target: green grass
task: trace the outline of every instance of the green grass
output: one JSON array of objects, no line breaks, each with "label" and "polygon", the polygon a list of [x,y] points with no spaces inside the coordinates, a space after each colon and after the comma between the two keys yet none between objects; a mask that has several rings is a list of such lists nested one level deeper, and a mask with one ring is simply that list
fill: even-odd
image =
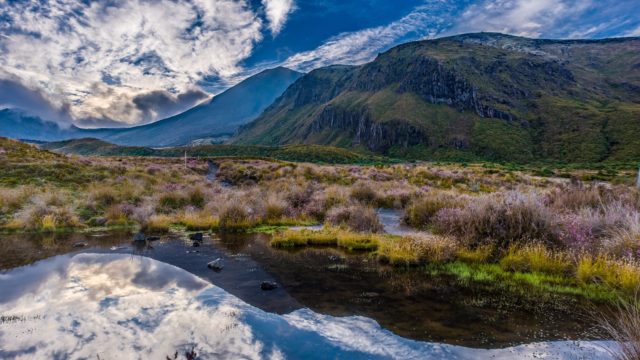
[{"label": "green grass", "polygon": [[506,271],[498,264],[473,264],[459,261],[442,264],[428,264],[424,270],[433,275],[440,275],[445,274],[454,276],[461,282],[489,282],[499,286],[515,288],[526,286],[542,292],[583,297],[590,300],[601,302],[612,302],[617,300],[620,294],[617,290],[604,284],[580,283],[571,277],[535,272],[514,272]]},{"label": "green grass", "polygon": [[54,151],[66,154],[101,156],[126,156],[183,157],[186,151],[188,157],[210,158],[236,158],[273,159],[285,161],[336,164],[368,164],[389,163],[394,161],[388,158],[373,155],[330,146],[308,145],[266,146],[244,145],[206,145],[157,149],[142,147],[120,146],[95,139],[80,139],[49,143],[42,145],[43,149]]}]

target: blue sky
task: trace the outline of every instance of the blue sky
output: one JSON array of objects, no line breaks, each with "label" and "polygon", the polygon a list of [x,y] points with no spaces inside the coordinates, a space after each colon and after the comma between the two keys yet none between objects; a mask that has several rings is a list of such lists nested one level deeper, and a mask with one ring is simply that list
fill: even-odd
[{"label": "blue sky", "polygon": [[394,0],[347,1],[333,0],[133,0],[80,1],[74,0],[0,0],[0,107],[18,107],[52,120],[84,126],[126,126],[154,121],[182,111],[259,71],[276,66],[285,66],[302,71],[332,64],[359,64],[372,60],[376,54],[402,42],[480,31],[492,31],[537,38],[598,38],[640,35],[640,15],[637,0]]}]

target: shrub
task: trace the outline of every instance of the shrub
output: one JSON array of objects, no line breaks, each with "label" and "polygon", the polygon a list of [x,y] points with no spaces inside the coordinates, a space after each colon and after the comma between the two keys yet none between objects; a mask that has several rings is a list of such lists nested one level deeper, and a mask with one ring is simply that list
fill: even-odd
[{"label": "shrub", "polygon": [[375,203],[378,197],[376,192],[370,187],[370,185],[364,182],[359,182],[354,184],[351,190],[351,198],[362,203],[371,205]]},{"label": "shrub", "polygon": [[162,211],[167,212],[174,210],[180,209],[184,207],[189,204],[189,199],[181,193],[177,192],[166,192],[168,193],[163,193],[160,197],[158,201],[160,207]]},{"label": "shrub", "polygon": [[553,244],[557,243],[557,234],[553,220],[553,216],[535,194],[524,194],[517,192],[511,192],[501,196],[492,195],[479,198],[460,209],[445,208],[438,212],[433,220],[434,227],[441,233],[457,236],[465,242],[467,246],[474,247],[479,245],[495,243],[499,249],[508,249],[512,243],[540,240],[545,243]]},{"label": "shrub", "polygon": [[249,214],[245,206],[236,201],[232,201],[223,208],[219,215],[219,226],[220,230],[225,231],[236,231],[248,228],[254,225],[251,221]]},{"label": "shrub", "polygon": [[285,215],[287,208],[287,203],[280,199],[272,196],[267,198],[264,205],[264,216],[267,221],[275,221],[281,219]]},{"label": "shrub", "polygon": [[194,207],[199,208],[203,208],[206,202],[205,195],[203,191],[200,187],[195,187],[189,191],[187,196],[188,200],[188,204]]},{"label": "shrub", "polygon": [[301,209],[308,204],[312,197],[314,190],[311,186],[294,186],[288,193],[286,198],[290,206],[294,209]]},{"label": "shrub", "polygon": [[414,200],[409,203],[405,210],[405,214],[403,220],[406,224],[416,228],[423,229],[430,225],[433,218],[439,210],[446,208],[457,208],[463,205],[461,200],[454,196],[443,193],[438,193],[434,195],[429,194]]},{"label": "shrub", "polygon": [[119,195],[117,191],[111,187],[107,186],[93,184],[88,191],[88,197],[90,204],[89,206],[93,207],[95,209],[97,208],[102,209],[106,208],[116,203],[119,199]]},{"label": "shrub", "polygon": [[0,188],[0,214],[6,214],[11,213],[17,210],[26,202],[29,197],[32,190],[24,187],[12,189],[10,188]]},{"label": "shrub", "polygon": [[371,232],[373,233],[382,231],[383,227],[378,218],[376,211],[372,208],[360,206],[350,206],[348,207],[338,207],[330,209],[326,218],[327,223],[336,226],[346,226],[352,230],[362,232]]},{"label": "shrub", "polygon": [[125,225],[129,224],[132,217],[134,213],[135,207],[127,203],[123,203],[110,206],[105,213],[105,217],[108,221],[108,225]]}]

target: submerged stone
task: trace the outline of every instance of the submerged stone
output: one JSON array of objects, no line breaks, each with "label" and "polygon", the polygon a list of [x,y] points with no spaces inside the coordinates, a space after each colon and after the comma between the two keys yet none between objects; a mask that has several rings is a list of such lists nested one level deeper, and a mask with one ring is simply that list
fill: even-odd
[{"label": "submerged stone", "polygon": [[217,272],[221,271],[224,267],[220,258],[217,259],[208,263],[207,266],[209,268]]},{"label": "submerged stone", "polygon": [[277,283],[270,281],[263,281],[261,284],[261,289],[265,291],[273,290],[277,288],[278,287]]}]

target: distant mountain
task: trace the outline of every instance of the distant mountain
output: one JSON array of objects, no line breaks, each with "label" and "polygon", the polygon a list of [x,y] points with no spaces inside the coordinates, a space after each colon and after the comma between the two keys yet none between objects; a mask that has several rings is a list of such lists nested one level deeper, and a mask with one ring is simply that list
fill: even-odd
[{"label": "distant mountain", "polygon": [[72,127],[62,127],[56,123],[43,120],[38,117],[31,116],[18,109],[2,109],[0,112],[0,136],[18,139],[25,139],[47,141],[54,141],[68,138],[73,134],[77,133],[79,129]]},{"label": "distant mountain", "polygon": [[25,139],[49,141],[89,137],[97,138],[121,145],[152,146],[157,147],[183,145],[199,139],[228,137],[234,133],[240,125],[245,124],[254,119],[277,98],[284,92],[287,87],[300,77],[302,73],[280,67],[267,70],[248,78],[210,100],[178,115],[146,125],[122,129],[98,129],[88,130],[75,127],[62,128],[56,124],[9,109],[0,111],[0,136]]},{"label": "distant mountain", "polygon": [[574,162],[594,162],[606,160],[638,160],[640,156],[640,38],[592,40],[538,40],[492,33],[478,33],[402,44],[380,55],[373,62],[360,66],[332,66],[315,70],[299,79],[255,121],[243,127],[233,141],[239,144],[277,145],[297,143],[331,145],[350,148],[363,148],[386,155],[426,159],[482,159],[516,161],[540,160]]}]

